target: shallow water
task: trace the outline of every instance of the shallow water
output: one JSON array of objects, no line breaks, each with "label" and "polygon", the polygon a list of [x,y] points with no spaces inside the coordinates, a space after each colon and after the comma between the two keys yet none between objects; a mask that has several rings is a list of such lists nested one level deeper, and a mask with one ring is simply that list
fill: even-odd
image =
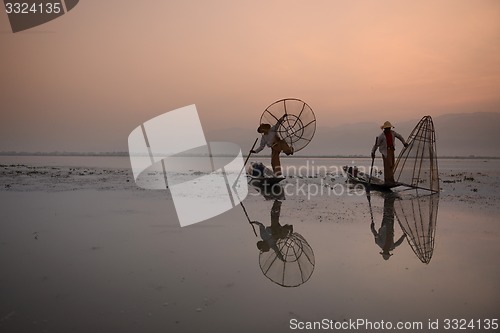
[{"label": "shallow water", "polygon": [[[293,225],[294,232],[301,234],[314,251],[315,266],[311,278],[296,288],[285,288],[274,283],[262,274],[259,264],[258,239],[240,206],[208,221],[180,229],[173,204],[167,191],[147,191],[134,189],[133,184],[116,185],[129,176],[118,173],[111,178],[115,185],[112,189],[96,190],[88,185],[55,191],[6,188],[0,190],[2,213],[0,232],[0,332],[112,332],[281,332],[290,330],[290,320],[309,321],[334,320],[339,322],[360,319],[375,321],[417,321],[427,325],[429,320],[439,319],[442,332],[445,319],[500,319],[500,268],[497,263],[500,250],[500,236],[497,161],[457,161],[441,164],[443,187],[434,227],[429,234],[433,241],[430,263],[423,263],[409,245],[410,234],[385,261],[370,229],[373,215],[374,230],[381,228],[387,197],[373,191],[369,203],[366,195],[358,195],[347,187],[344,193],[312,196],[309,200],[301,195],[289,195],[281,202],[280,223]],[[251,194],[243,201],[249,218],[270,226],[273,200],[267,200],[251,187]],[[402,216],[399,204],[413,198],[407,191],[399,193],[395,200],[394,241],[404,234],[398,221]],[[460,172],[474,173],[475,180],[464,181]],[[414,222],[428,217],[425,200],[420,215]],[[482,162],[495,167],[477,174]],[[310,184],[319,184],[320,177],[301,180]],[[344,184],[344,180],[338,177],[329,184]],[[323,165],[342,164],[335,160]],[[284,181],[293,186],[295,178]]]}]

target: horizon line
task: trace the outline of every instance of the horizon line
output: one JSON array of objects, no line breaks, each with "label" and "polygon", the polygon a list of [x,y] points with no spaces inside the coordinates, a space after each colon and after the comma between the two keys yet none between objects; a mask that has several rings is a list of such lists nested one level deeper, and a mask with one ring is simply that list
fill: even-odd
[{"label": "horizon line", "polygon": [[[130,156],[128,152],[119,151],[113,152],[61,152],[57,151],[47,152],[1,151],[0,156],[9,156],[13,157],[18,156],[43,156],[62,157],[66,156],[83,157],[128,157]],[[362,155],[358,154],[348,155],[323,155],[311,154],[313,155],[287,156],[286,159],[303,158],[371,158],[371,155]],[[437,158],[444,159],[500,159],[500,156],[464,155],[444,155]],[[266,154],[258,155],[258,158],[269,158],[271,155]],[[247,157],[249,155],[244,154],[243,157]]]}]

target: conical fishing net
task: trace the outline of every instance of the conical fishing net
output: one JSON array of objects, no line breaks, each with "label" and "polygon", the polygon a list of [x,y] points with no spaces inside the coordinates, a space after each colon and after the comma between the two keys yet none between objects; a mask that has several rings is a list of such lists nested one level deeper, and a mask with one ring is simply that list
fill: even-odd
[{"label": "conical fishing net", "polygon": [[430,195],[417,196],[409,199],[396,200],[396,216],[403,231],[407,236],[407,241],[418,258],[424,263],[428,264],[432,258],[435,242],[435,237],[439,198],[438,192]]},{"label": "conical fishing net", "polygon": [[262,271],[267,278],[279,285],[286,287],[296,287],[308,281],[314,271],[315,263],[315,257],[312,249],[305,239],[299,233],[293,233],[284,238],[277,240],[277,246],[281,254],[281,259],[275,251],[261,252],[259,256],[259,264]]},{"label": "conical fishing net", "polygon": [[283,99],[275,102],[268,107],[266,109],[261,116],[260,123],[266,123],[274,126],[285,114],[286,116],[278,127],[277,132],[278,136],[297,152],[307,146],[311,141],[315,133],[316,127],[316,119],[313,111],[308,104],[299,99],[288,98],[290,99]]},{"label": "conical fishing net", "polygon": [[419,122],[410,135],[407,141],[409,145],[401,151],[395,164],[394,175],[397,182],[411,187],[425,189],[435,192],[439,192],[439,180],[436,147],[436,141],[434,125],[431,116],[425,116]]}]

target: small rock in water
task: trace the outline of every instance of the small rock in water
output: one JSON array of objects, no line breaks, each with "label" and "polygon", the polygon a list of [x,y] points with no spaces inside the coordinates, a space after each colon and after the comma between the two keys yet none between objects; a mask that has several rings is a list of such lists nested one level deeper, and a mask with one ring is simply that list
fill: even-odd
[{"label": "small rock in water", "polygon": [[197,307],[196,312],[201,312],[202,310],[202,308],[198,308]]}]

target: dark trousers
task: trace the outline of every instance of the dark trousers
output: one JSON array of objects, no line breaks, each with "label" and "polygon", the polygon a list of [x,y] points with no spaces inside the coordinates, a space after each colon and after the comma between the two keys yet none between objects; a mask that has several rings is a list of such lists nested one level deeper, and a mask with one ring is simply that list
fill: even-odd
[{"label": "dark trousers", "polygon": [[286,154],[291,154],[292,150],[290,146],[283,140],[279,140],[271,147],[272,151],[271,161],[271,165],[275,176],[281,176],[282,174],[281,169],[280,158],[279,156],[282,151]]},{"label": "dark trousers", "polygon": [[384,180],[386,184],[391,184],[395,183],[394,176],[394,167],[395,163],[394,148],[392,148],[388,147],[387,152],[387,156],[385,157],[382,155],[384,167]]}]

